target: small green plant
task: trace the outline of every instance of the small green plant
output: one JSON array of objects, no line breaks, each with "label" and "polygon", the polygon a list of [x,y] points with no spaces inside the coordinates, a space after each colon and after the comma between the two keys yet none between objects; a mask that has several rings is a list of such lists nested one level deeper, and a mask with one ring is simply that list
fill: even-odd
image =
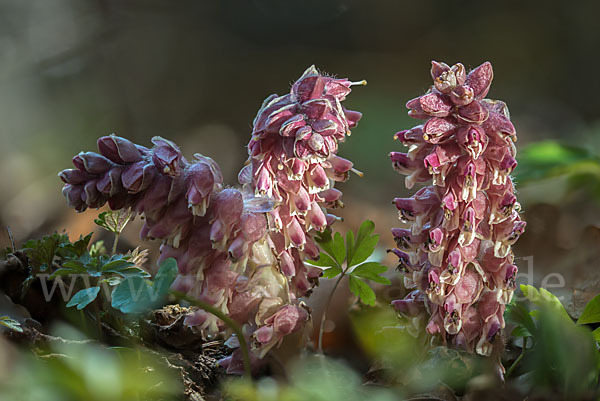
[{"label": "small green plant", "polygon": [[378,262],[365,262],[373,253],[379,241],[379,235],[372,235],[374,228],[374,222],[367,220],[362,223],[356,235],[350,229],[346,234],[346,239],[337,231],[333,236],[330,229],[318,234],[316,239],[322,250],[318,260],[308,260],[309,264],[323,268],[323,277],[329,279],[337,279],[326,303],[322,318],[319,332],[318,349],[322,354],[322,339],[327,310],[335,292],[341,281],[347,275],[349,279],[349,287],[352,293],[356,296],[366,305],[374,306],[376,298],[374,291],[364,280],[372,281],[380,284],[389,285],[390,280],[380,275],[387,271],[387,267]]},{"label": "small green plant", "polygon": [[115,254],[120,236],[125,227],[128,223],[135,215],[131,210],[122,209],[117,211],[107,211],[100,213],[98,217],[93,221],[99,226],[113,233],[115,236],[111,253]]}]

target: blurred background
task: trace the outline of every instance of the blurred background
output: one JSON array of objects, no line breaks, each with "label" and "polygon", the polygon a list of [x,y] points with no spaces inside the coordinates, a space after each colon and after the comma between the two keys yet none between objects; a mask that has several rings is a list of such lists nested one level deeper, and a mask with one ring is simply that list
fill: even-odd
[{"label": "blurred background", "polygon": [[[197,152],[213,157],[221,166],[227,183],[235,184],[237,172],[245,160],[252,121],[264,98],[273,93],[283,94],[311,63],[327,73],[356,80],[367,79],[367,87],[355,87],[345,105],[365,115],[339,153],[366,174],[340,185],[346,206],[340,213],[346,220],[338,229],[357,228],[363,219],[373,219],[382,237],[382,250],[392,246],[389,228],[400,225],[391,198],[409,195],[402,178],[393,171],[387,153],[402,147],[391,138],[396,131],[418,124],[407,117],[404,102],[423,93],[430,86],[430,61],[461,62],[469,69],[491,60],[496,76],[488,97],[506,101],[518,133],[518,149],[542,141],[555,140],[586,152],[593,158],[600,152],[600,79],[596,68],[600,63],[599,1],[548,2],[532,1],[481,2],[317,0],[295,1],[269,0],[174,1],[156,0],[1,0],[0,11],[0,226],[10,226],[16,242],[65,228],[73,238],[94,230],[95,210],[78,215],[66,207],[57,173],[70,165],[70,158],[81,150],[95,150],[97,137],[114,133],[149,147],[152,136],[159,135],[174,140],[188,157]],[[536,286],[550,273],[560,273],[565,280],[564,288],[555,289],[573,309],[596,293],[599,284],[600,238],[597,188],[590,191],[586,184],[600,176],[597,169],[573,182],[568,172],[521,183],[519,196],[529,227],[516,249],[522,273],[530,268]],[[128,226],[123,248],[138,245],[136,224]],[[0,236],[1,247],[11,244],[4,228]],[[398,286],[387,290],[383,297],[394,298]],[[344,293],[340,292],[340,311],[345,310]],[[546,283],[560,283],[556,277]]]}]

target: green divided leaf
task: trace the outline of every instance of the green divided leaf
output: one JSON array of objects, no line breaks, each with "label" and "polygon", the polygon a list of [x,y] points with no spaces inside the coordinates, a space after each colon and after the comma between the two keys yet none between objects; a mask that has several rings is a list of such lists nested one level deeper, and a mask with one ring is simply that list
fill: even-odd
[{"label": "green divided leaf", "polygon": [[504,314],[505,321],[515,324],[516,326],[511,335],[519,337],[532,337],[537,331],[535,323],[528,309],[520,302],[512,302],[506,306],[506,310]]},{"label": "green divided leaf", "polygon": [[323,271],[323,278],[330,279],[335,277],[342,273],[342,269],[338,266],[333,266]]},{"label": "green divided leaf", "polygon": [[86,253],[93,233],[90,233],[84,237],[82,236],[76,241],[72,243],[69,241],[63,242],[58,245],[57,254],[65,258],[75,258],[80,257]]},{"label": "green divided leaf", "polygon": [[373,222],[369,220],[365,220],[361,225],[358,232],[355,243],[358,248],[362,242],[362,241],[370,236],[374,230],[375,226]]},{"label": "green divided leaf", "polygon": [[69,239],[67,235],[55,233],[54,234],[45,236],[38,240],[29,240],[24,245],[24,249],[30,264],[35,269],[39,269],[40,271],[44,271],[51,267],[57,252],[61,244],[69,243]]},{"label": "green divided leaf", "polygon": [[369,285],[354,276],[350,275],[349,278],[349,287],[351,291],[355,296],[359,297],[362,302],[367,305],[374,306],[376,297],[374,292]]},{"label": "green divided leaf", "polygon": [[70,307],[76,306],[79,311],[84,308],[88,305],[95,300],[100,290],[100,286],[96,286],[78,291],[65,306]]},{"label": "green divided leaf", "polygon": [[375,235],[364,239],[361,243],[357,243],[352,260],[349,261],[349,265],[356,265],[361,263],[368,259],[373,253],[376,247],[379,240],[379,235]]},{"label": "green divided leaf", "polygon": [[19,332],[23,332],[23,330],[19,322],[13,319],[8,316],[0,316],[0,325],[8,328],[15,331]]},{"label": "green divided leaf", "polygon": [[533,337],[533,336],[525,327],[521,326],[516,326],[512,331],[510,335],[514,337]]},{"label": "green divided leaf", "polygon": [[129,277],[120,283],[113,291],[111,304],[113,308],[117,309],[126,314],[137,313],[142,313],[151,309],[162,301],[167,294],[171,285],[174,281],[178,272],[176,261],[172,258],[168,258],[161,265],[153,282],[138,276]]},{"label": "green divided leaf", "polygon": [[378,242],[379,235],[371,235],[374,230],[374,223],[369,220],[365,220],[361,225],[358,231],[353,249],[352,256],[348,261],[348,265],[351,266],[359,264],[365,261],[370,256],[371,256]]},{"label": "green divided leaf", "polygon": [[120,234],[127,224],[131,219],[134,215],[134,213],[128,210],[120,210],[116,211],[107,211],[100,213],[94,221],[97,225],[115,234]]},{"label": "green divided leaf", "polygon": [[314,266],[323,267],[336,267],[339,265],[333,259],[333,258],[326,254],[322,252],[321,252],[319,256],[319,259],[315,261],[313,260],[309,260],[306,262]]},{"label": "green divided leaf", "polygon": [[344,262],[346,254],[346,248],[345,250],[344,240],[340,233],[337,233],[332,237],[330,228],[321,233],[317,234],[316,241],[324,251],[334,259],[341,265]]},{"label": "green divided leaf", "polygon": [[391,284],[390,280],[385,277],[379,275],[387,271],[387,267],[377,262],[369,262],[358,266],[349,274],[352,276],[358,277],[370,280],[378,283],[387,285]]},{"label": "green divided leaf", "polygon": [[346,234],[346,259],[347,261],[351,261],[354,253],[355,240],[354,239],[354,234],[352,230],[348,230]]},{"label": "green divided leaf", "polygon": [[129,267],[135,265],[124,257],[120,255],[115,255],[109,259],[109,260],[102,264],[101,271],[104,272],[110,271],[115,272],[121,271]]},{"label": "green divided leaf", "polygon": [[344,239],[340,233],[336,232],[334,235],[332,245],[332,250],[333,254],[330,256],[334,256],[335,260],[341,265],[344,261],[346,256],[346,250],[344,242]]},{"label": "green divided leaf", "polygon": [[162,297],[167,294],[176,277],[178,273],[177,261],[173,258],[169,258],[162,262],[156,275],[154,281],[154,287]]}]

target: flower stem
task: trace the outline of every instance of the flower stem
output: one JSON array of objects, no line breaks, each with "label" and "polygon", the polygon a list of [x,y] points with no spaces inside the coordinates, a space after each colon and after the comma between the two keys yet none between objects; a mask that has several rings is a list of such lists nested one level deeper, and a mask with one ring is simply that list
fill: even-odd
[{"label": "flower stem", "polygon": [[517,358],[512,364],[509,368],[505,375],[505,378],[509,378],[512,374],[518,365],[521,361],[526,351],[527,343],[527,337],[523,337],[523,343],[522,350],[520,354]]},{"label": "flower stem", "polygon": [[347,269],[342,271],[342,272],[335,283],[334,286],[329,295],[322,314],[321,319],[319,330],[317,351],[319,354],[323,354],[322,341],[323,336],[324,332],[324,327],[326,320],[327,312],[331,302],[334,294],[338,286],[342,279],[345,275]]},{"label": "flower stem", "polygon": [[176,297],[189,303],[207,312],[212,314],[224,322],[237,336],[242,354],[245,376],[251,379],[251,372],[249,350],[248,345],[242,331],[241,327],[234,321],[220,310],[212,305],[203,301],[196,299],[178,291],[172,290],[170,292]]},{"label": "flower stem", "polygon": [[115,255],[117,248],[118,243],[120,235],[120,233],[117,233],[116,231],[111,254],[111,255]]}]

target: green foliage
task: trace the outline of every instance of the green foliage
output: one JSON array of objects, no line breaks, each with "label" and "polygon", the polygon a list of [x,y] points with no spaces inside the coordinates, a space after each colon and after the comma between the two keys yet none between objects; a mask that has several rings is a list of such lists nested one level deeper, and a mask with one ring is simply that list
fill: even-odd
[{"label": "green foliage", "polygon": [[440,381],[458,391],[466,387],[468,381],[481,373],[489,361],[485,358],[443,346],[431,346],[429,339],[423,332],[418,333],[412,332],[403,325],[399,324],[397,314],[391,307],[377,307],[358,310],[351,313],[351,319],[356,337],[362,348],[371,358],[378,361],[377,366],[381,373],[391,376],[393,381],[403,383],[403,387],[407,394],[417,394],[430,391],[438,386]]},{"label": "green foliage", "polygon": [[84,308],[88,305],[95,300],[100,290],[100,287],[97,286],[89,288],[83,289],[77,292],[69,301],[66,306],[71,307],[76,306],[77,310],[80,310]]},{"label": "green foliage", "polygon": [[568,190],[573,191],[583,189],[600,201],[600,156],[583,148],[561,144],[555,141],[545,141],[532,144],[519,152],[519,167],[515,171],[519,183],[526,183],[560,176],[567,177]]},{"label": "green foliage", "polygon": [[[522,285],[521,289],[528,302],[512,302],[506,309],[505,318],[508,323],[515,325],[512,335],[525,338],[533,339],[531,346],[522,351],[523,356],[524,372],[528,372],[524,383],[532,389],[543,388],[561,393],[575,399],[594,390],[597,379],[600,360],[595,341],[598,336],[586,327],[576,324],[570,317],[558,298],[543,288],[537,289],[528,285]],[[592,305],[588,305],[583,321],[594,320],[598,301],[591,300]]]},{"label": "green foliage", "polygon": [[537,180],[565,174],[576,174],[589,171],[600,171],[600,159],[595,155],[583,148],[561,144],[555,141],[541,141],[543,142],[534,143],[519,151],[519,168],[516,170],[518,179],[523,182],[533,180]]},{"label": "green foliage", "polygon": [[324,268],[323,277],[330,279],[336,277],[340,278],[345,275],[349,275],[349,287],[352,293],[360,299],[363,303],[371,306],[375,305],[375,293],[364,280],[368,280],[381,284],[389,285],[391,281],[380,275],[387,271],[387,267],[377,262],[364,262],[373,254],[379,239],[379,235],[372,235],[374,228],[374,223],[368,220],[362,223],[356,235],[351,231],[346,232],[346,239],[337,231],[333,236],[330,228],[317,235],[317,242],[323,250],[320,255],[318,260],[309,260],[308,264]]},{"label": "green foliage", "polygon": [[92,233],[84,237],[80,237],[76,242],[71,242],[67,234],[61,234],[55,233],[36,240],[30,240],[25,243],[23,247],[25,253],[28,258],[30,266],[36,271],[40,271],[44,272],[53,267],[54,263],[57,257],[68,258],[76,258],[82,256],[87,250],[88,245],[91,239]]},{"label": "green foliage", "polygon": [[0,392],[2,401],[18,401],[22,400],[35,401],[128,401],[136,400],[163,401],[179,399],[182,390],[177,377],[163,366],[156,357],[140,349],[120,348],[105,348],[90,342],[84,342],[82,336],[76,335],[76,339],[71,340],[74,336],[71,329],[68,334],[64,328],[60,331],[52,333],[68,340],[54,343],[48,351],[44,350],[44,358],[37,358],[29,352],[21,354],[17,361],[11,360],[10,375],[4,382],[0,381]]},{"label": "green foliage", "polygon": [[137,277],[146,278],[150,275],[144,270],[136,266],[130,260],[130,255],[114,255],[110,256],[106,255],[93,256],[87,252],[76,259],[67,259],[62,263],[62,267],[54,271],[50,277],[52,279],[61,276],[76,274],[86,274],[92,277],[103,277],[105,280],[114,275],[121,277],[123,279],[130,277]]},{"label": "green foliage", "polygon": [[99,240],[90,245],[90,247],[89,252],[91,257],[99,257],[99,256],[107,253],[107,250],[104,244],[104,240]]},{"label": "green foliage", "polygon": [[529,310],[524,302],[514,302],[514,301],[506,306],[506,310],[504,316],[507,322],[509,322],[515,325],[511,335],[517,337],[532,337],[538,331]]},{"label": "green foliage", "polygon": [[[571,321],[571,318],[558,298],[544,288],[537,289],[530,285],[521,285],[520,288],[524,296],[535,305],[541,308],[546,308],[552,311],[566,320]],[[533,316],[535,316],[536,312],[533,312]]]},{"label": "green foliage", "polygon": [[589,301],[581,315],[577,321],[578,324],[585,324],[600,323],[600,295],[596,295],[593,299]]},{"label": "green foliage", "polygon": [[360,298],[362,302],[368,305],[374,306],[376,297],[374,292],[368,284],[352,275],[349,275],[349,287],[352,293],[356,296]]},{"label": "green foliage", "polygon": [[[49,275],[49,279],[54,280],[60,278],[74,280],[81,276],[88,277],[92,280],[84,280],[85,288],[79,289],[67,303],[66,307],[75,307],[79,310],[83,309],[97,299],[103,283],[116,287],[112,293],[117,293],[119,301],[117,309],[127,313],[144,311],[163,299],[168,289],[161,283],[172,283],[177,272],[177,268],[173,259],[160,270],[154,283],[149,280],[150,274],[135,264],[145,258],[145,253],[136,251],[131,254],[124,255],[118,254],[108,256],[102,240],[90,245],[91,233],[74,242],[70,241],[68,235],[55,233],[38,240],[30,240],[25,245],[26,254],[32,267],[31,276],[27,282],[34,280],[37,274],[42,272]],[[129,217],[108,213],[101,213],[98,223],[106,224],[110,229],[119,229],[125,224]],[[125,301],[126,288],[131,288],[140,298],[137,307],[134,301],[135,296],[131,293]]]},{"label": "green foliage", "polygon": [[100,213],[94,221],[97,225],[115,234],[119,235],[134,215],[133,211],[125,210],[119,210],[115,211],[107,211]]},{"label": "green foliage", "polygon": [[398,325],[398,318],[396,313],[391,307],[384,307],[366,308],[355,311],[350,315],[355,334],[364,351],[373,358],[384,361],[396,370],[399,375],[403,374],[408,366],[413,366],[425,356],[426,348],[422,342],[426,338],[411,335],[408,331]]},{"label": "green foliage", "polygon": [[278,382],[271,378],[264,378],[255,384],[247,380],[239,379],[230,381],[225,385],[226,399],[244,401],[303,401],[307,400],[322,401],[392,401],[398,399],[395,393],[390,390],[376,387],[363,385],[360,376],[344,364],[321,356],[309,358],[296,362],[291,368],[289,374],[290,382]]},{"label": "green foliage", "polygon": [[23,332],[23,330],[19,322],[13,319],[8,316],[0,316],[0,326],[3,326],[15,331],[19,332]]},{"label": "green foliage", "polygon": [[127,314],[132,314],[141,313],[151,309],[162,301],[168,293],[169,289],[176,277],[178,272],[176,261],[172,258],[169,258],[161,264],[154,281],[137,276],[129,277],[118,285],[113,292],[111,306]]}]

